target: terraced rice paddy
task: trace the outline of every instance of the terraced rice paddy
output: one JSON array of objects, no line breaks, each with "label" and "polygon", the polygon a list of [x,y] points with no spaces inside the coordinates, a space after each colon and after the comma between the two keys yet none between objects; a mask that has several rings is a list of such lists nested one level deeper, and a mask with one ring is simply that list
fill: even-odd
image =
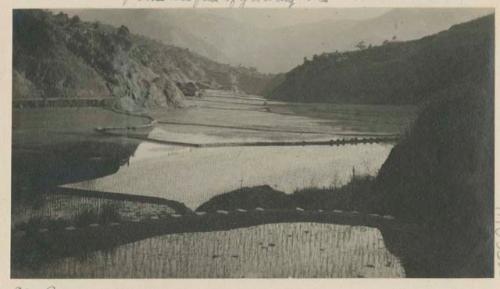
[{"label": "terraced rice paddy", "polygon": [[101,140],[102,136],[95,133],[94,128],[101,126],[118,126],[122,127],[146,125],[151,121],[147,118],[117,113],[107,109],[92,107],[64,108],[56,107],[58,108],[43,108],[19,110],[13,110],[13,148],[23,147],[30,148],[42,145],[50,145],[74,143],[85,141],[92,141]]},{"label": "terraced rice paddy", "polygon": [[[42,187],[31,194],[42,194],[36,203],[13,205],[13,226],[33,220],[65,220],[65,230],[78,231],[78,224],[74,225],[75,216],[87,216],[87,210],[99,215],[103,208],[113,205],[122,220],[161,219],[164,214],[180,220],[181,216],[165,206],[136,204],[128,201],[103,201],[92,198],[48,197],[42,195],[53,185],[95,192],[104,192],[164,198],[181,202],[193,209],[216,195],[243,187],[267,185],[287,193],[303,188],[341,186],[347,183],[354,175],[375,175],[393,147],[390,143],[333,146],[193,147],[157,144],[132,138],[136,133],[153,140],[207,144],[234,142],[297,142],[394,135],[402,132],[411,121],[416,109],[385,106],[352,106],[313,104],[288,104],[256,98],[249,99],[223,96],[216,93],[201,99],[191,98],[186,100],[187,109],[154,111],[151,115],[159,121],[146,130],[118,129],[119,136],[108,136],[95,131],[95,127],[125,127],[142,126],[150,121],[146,118],[128,116],[97,108],[51,108],[29,111],[18,110],[14,112],[14,147],[18,154],[31,156],[43,148],[62,147],[42,162],[66,165],[65,160],[76,160],[65,167],[48,167],[46,171],[37,172],[48,179],[58,177],[52,182],[37,181],[32,187]],[[94,251],[79,257],[59,257],[36,269],[23,265],[15,275],[20,276],[55,278],[88,278],[276,277],[404,277],[404,271],[398,260],[384,246],[381,234],[377,229],[328,224],[292,223],[262,225],[254,227],[215,232],[172,234],[154,237],[119,246],[110,251]],[[93,219],[87,226],[98,226]],[[61,162],[53,162],[50,157],[57,157]],[[86,121],[89,115],[93,116],[91,122]],[[18,190],[26,194],[26,187]],[[74,156],[84,156],[80,161]],[[217,215],[227,215],[224,210]],[[47,236],[53,231],[43,231]],[[113,228],[114,219],[108,225]],[[38,165],[26,167],[31,170]]]},{"label": "terraced rice paddy", "polygon": [[152,238],[121,246],[107,252],[97,251],[84,258],[65,258],[30,273],[33,276],[49,278],[65,277],[82,278],[211,278],[221,277],[230,278],[249,277],[275,278],[298,277],[328,278],[337,277],[405,277],[404,270],[398,260],[385,247],[380,232],[373,228],[311,223],[293,223],[289,224],[271,224],[227,231],[200,233],[171,234]]},{"label": "terraced rice paddy", "polygon": [[103,211],[111,209],[119,215],[121,220],[129,220],[136,221],[150,218],[153,216],[163,216],[177,212],[173,208],[164,204],[158,204],[147,202],[140,202],[128,200],[116,200],[90,196],[86,197],[81,195],[68,195],[53,193],[49,194],[42,194],[34,200],[14,202],[12,208],[12,226],[15,227],[21,224],[35,221],[43,223],[49,220],[54,220],[74,222],[86,214],[100,215]]}]

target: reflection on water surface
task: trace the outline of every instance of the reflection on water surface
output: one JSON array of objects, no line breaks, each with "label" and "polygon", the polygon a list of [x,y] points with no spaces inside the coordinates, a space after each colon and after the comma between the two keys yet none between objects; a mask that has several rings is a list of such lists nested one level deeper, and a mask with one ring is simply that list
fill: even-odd
[{"label": "reflection on water surface", "polygon": [[84,278],[118,278],[122,277],[133,278],[207,278],[266,277],[270,278],[305,277],[329,278],[364,277],[405,277],[405,272],[398,259],[385,248],[380,231],[372,228],[310,223],[294,223],[290,224],[272,224],[220,232],[174,234],[156,237],[121,246],[109,252],[98,251],[83,259],[75,258],[65,258],[30,274],[51,278],[63,277]]},{"label": "reflection on water surface", "polygon": [[277,189],[290,193],[297,189],[308,187],[325,187],[344,184],[352,177],[353,167],[356,174],[375,174],[389,154],[392,144],[368,144],[341,146],[261,147],[189,148],[142,143],[128,163],[122,166],[117,173],[104,177],[68,185],[75,188],[163,197],[185,203],[188,207],[195,208],[215,195],[242,187],[269,184]]}]

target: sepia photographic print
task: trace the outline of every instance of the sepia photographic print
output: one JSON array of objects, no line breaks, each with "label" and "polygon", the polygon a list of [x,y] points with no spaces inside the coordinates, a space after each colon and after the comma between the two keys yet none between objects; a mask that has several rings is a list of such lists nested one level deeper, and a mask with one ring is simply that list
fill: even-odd
[{"label": "sepia photographic print", "polygon": [[491,7],[333,7],[321,9],[12,9],[12,112],[10,222],[10,278],[14,279],[323,278],[493,278],[495,274],[494,131],[495,9]]}]

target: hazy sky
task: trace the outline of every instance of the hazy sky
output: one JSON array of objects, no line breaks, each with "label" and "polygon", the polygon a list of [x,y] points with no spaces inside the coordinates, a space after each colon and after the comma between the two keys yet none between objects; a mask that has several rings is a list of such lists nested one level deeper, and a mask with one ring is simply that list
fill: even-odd
[{"label": "hazy sky", "polygon": [[284,72],[303,62],[304,57],[311,57],[316,54],[357,49],[354,45],[361,40],[374,45],[379,45],[384,41],[395,36],[401,41],[415,39],[447,29],[452,25],[473,19],[492,11],[483,9],[413,9],[367,8],[283,9],[259,9],[255,8],[227,9],[99,9],[64,11],[70,14],[78,14],[85,21],[99,21],[117,26],[126,25],[132,32],[160,40],[167,44],[184,47],[218,62],[255,67],[262,72]]},{"label": "hazy sky", "polygon": [[313,23],[328,20],[342,20],[349,19],[358,20],[371,18],[379,16],[391,10],[390,8],[347,8],[343,9],[219,9],[205,10],[204,13],[212,14],[233,19],[245,23],[251,23],[256,26],[273,28],[306,23]]},{"label": "hazy sky", "polygon": [[[228,8],[224,9],[165,9],[161,10],[164,15],[186,15],[207,14],[231,19],[246,24],[263,28],[276,28],[307,23],[314,23],[329,20],[360,20],[377,17],[391,10],[391,8],[347,8],[339,9],[335,8],[323,9],[257,9],[259,8],[231,9]],[[133,9],[126,12],[133,12],[137,18],[135,19],[140,19],[142,15],[148,15],[152,10],[150,9]],[[62,10],[66,13],[71,14],[81,14],[82,10]],[[124,10],[110,9],[110,13],[116,14]],[[129,17],[130,13],[123,13],[124,17]],[[54,10],[56,13],[60,10]],[[157,13],[159,9],[155,9]]]}]

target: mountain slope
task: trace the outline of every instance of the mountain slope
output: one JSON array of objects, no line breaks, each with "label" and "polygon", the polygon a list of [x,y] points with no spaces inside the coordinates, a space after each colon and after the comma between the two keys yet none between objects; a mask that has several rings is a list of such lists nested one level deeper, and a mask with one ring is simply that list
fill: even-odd
[{"label": "mountain slope", "polygon": [[25,97],[82,97],[116,98],[122,108],[180,105],[183,97],[182,87],[190,83],[215,88],[223,88],[241,90],[251,93],[257,93],[269,77],[251,69],[220,64],[182,48],[166,45],[150,39],[130,33],[127,27],[123,26],[117,28],[96,22],[82,22],[77,15],[71,18],[61,13],[56,15],[40,10],[15,10],[14,15],[14,37],[13,74],[14,98]]},{"label": "mountain slope", "polygon": [[487,16],[462,24],[453,26],[449,30],[417,40],[405,42],[393,42],[383,45],[352,52],[323,54],[315,57],[282,76],[282,81],[274,80],[266,91],[267,96],[272,99],[309,102],[359,103],[382,104],[417,104],[428,100],[431,94],[467,80],[468,75],[472,73],[484,73],[493,52],[494,16]]},{"label": "mountain slope", "polygon": [[[357,43],[362,40],[368,45],[379,45],[386,40],[390,40],[394,37],[401,41],[417,39],[447,29],[452,25],[470,20],[488,13],[487,9],[407,9],[401,8],[392,10],[380,16],[364,20],[328,20],[307,24],[296,25],[275,30],[270,40],[275,45],[284,47],[275,56],[279,62],[276,66],[281,68],[281,71],[287,71],[302,63],[303,57],[311,58],[315,54],[320,54],[337,50],[342,51],[354,50]],[[261,51],[262,54],[271,53],[270,48],[269,51]]]},{"label": "mountain slope", "polygon": [[493,12],[487,9],[408,9],[403,8],[391,10],[381,15],[382,11],[375,9],[310,9],[306,10],[284,9],[245,9],[241,10],[221,9],[198,9],[130,10],[126,9],[114,10],[99,10],[91,9],[71,11],[90,21],[99,21],[117,26],[125,25],[134,32],[180,47],[184,47],[217,61],[230,64],[234,66],[242,65],[256,68],[260,71],[275,73],[287,71],[300,64],[305,57],[337,50],[342,51],[355,49],[355,44],[362,40],[368,44],[377,45],[395,36],[399,40],[412,40],[447,29],[452,25],[470,20]]},{"label": "mountain slope", "polygon": [[193,24],[200,20],[195,18],[188,18],[183,15],[190,15],[185,11],[176,9],[176,13],[171,13],[162,10],[146,9],[105,9],[83,9],[81,10],[64,10],[71,15],[77,15],[86,21],[94,22],[97,21],[119,27],[123,25],[127,26],[131,32],[149,37],[161,41],[166,44],[189,49],[212,60],[228,64],[228,60],[218,48],[203,38],[195,35],[191,32]]}]

